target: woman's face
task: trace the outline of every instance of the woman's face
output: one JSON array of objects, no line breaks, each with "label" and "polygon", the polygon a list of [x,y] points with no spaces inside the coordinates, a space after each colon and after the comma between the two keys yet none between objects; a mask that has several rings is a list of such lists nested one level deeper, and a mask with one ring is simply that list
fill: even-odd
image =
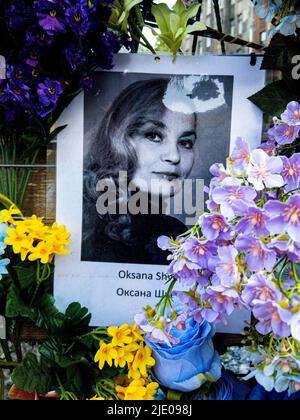
[{"label": "woman's face", "polygon": [[132,180],[135,186],[139,187],[141,191],[146,191],[156,195],[169,196],[176,194],[182,185],[182,181],[189,175],[192,169],[194,161],[194,145],[196,140],[195,121],[195,115],[190,115],[167,110],[163,113],[159,112],[152,112],[145,115],[130,135],[130,139],[137,155],[137,169]]}]

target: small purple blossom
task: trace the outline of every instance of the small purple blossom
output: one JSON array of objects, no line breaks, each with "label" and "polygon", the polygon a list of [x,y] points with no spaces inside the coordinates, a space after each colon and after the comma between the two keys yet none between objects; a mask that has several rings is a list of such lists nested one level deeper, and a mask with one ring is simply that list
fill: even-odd
[{"label": "small purple blossom", "polygon": [[286,111],[281,115],[281,117],[283,121],[291,126],[300,126],[300,105],[297,101],[293,101],[288,104]]},{"label": "small purple blossom", "polygon": [[192,262],[198,264],[202,268],[207,268],[207,262],[209,258],[217,253],[217,248],[216,244],[210,241],[204,240],[200,241],[197,237],[191,237],[186,240],[182,246],[185,256]]},{"label": "small purple blossom", "polygon": [[283,168],[281,174],[284,180],[285,184],[285,192],[287,192],[298,189],[299,188],[300,180],[300,153],[295,153],[292,157],[288,158],[286,156],[282,156],[281,158],[283,162]]},{"label": "small purple blossom", "polygon": [[245,302],[247,307],[249,308],[253,306],[253,300],[262,302],[273,301],[273,300],[278,302],[282,297],[278,289],[269,277],[261,273],[252,275],[248,280],[242,293],[242,298],[243,302]]},{"label": "small purple blossom", "polygon": [[202,232],[205,237],[209,240],[214,240],[218,238],[227,240],[231,238],[231,230],[224,217],[220,214],[210,214],[206,213],[201,215],[199,219],[199,223]]},{"label": "small purple blossom", "polygon": [[229,161],[231,165],[232,168],[237,169],[241,171],[245,171],[249,163],[250,159],[250,150],[248,142],[244,139],[240,137],[238,137],[235,142],[235,146],[230,156]]},{"label": "small purple blossom", "polygon": [[268,218],[264,211],[256,207],[247,207],[243,216],[236,226],[236,231],[239,233],[248,235],[253,234],[256,236],[262,236],[269,237],[269,232],[266,227],[266,222]]},{"label": "small purple blossom", "polygon": [[264,151],[260,149],[255,149],[251,154],[251,160],[248,169],[248,178],[249,182],[253,184],[255,189],[258,191],[260,191],[266,188],[270,188],[281,187],[284,183],[282,176],[280,175],[283,166],[281,158],[273,156],[271,157],[267,155]]},{"label": "small purple blossom", "polygon": [[300,242],[300,194],[296,194],[291,196],[286,203],[281,202],[276,200],[267,202],[264,208],[269,216],[269,220],[267,222],[267,227],[269,231],[273,234],[282,234],[285,232],[287,232],[293,241]]},{"label": "small purple blossom", "polygon": [[238,292],[234,289],[229,289],[221,285],[215,285],[207,288],[205,293],[202,295],[202,299],[205,304],[201,312],[203,318],[209,322],[217,322],[215,323],[224,322],[226,325],[226,316],[229,316],[235,309],[239,302],[239,297]]},{"label": "small purple blossom", "polygon": [[199,269],[201,268],[199,265],[182,258],[178,260],[173,260],[168,268],[167,272],[174,275],[184,286],[191,288],[195,285],[199,276]]},{"label": "small purple blossom", "polygon": [[247,264],[250,271],[256,272],[264,269],[268,272],[272,272],[276,259],[276,252],[269,249],[259,238],[244,236],[242,235],[237,238],[235,245],[237,249],[241,252],[246,252],[245,260]]},{"label": "small purple blossom", "polygon": [[238,252],[232,245],[227,247],[219,247],[218,252],[218,261],[216,262],[216,266],[215,271],[220,280],[222,285],[226,287],[230,287],[234,286],[239,282],[240,278],[237,264],[236,259]]},{"label": "small purple blossom", "polygon": [[52,104],[56,104],[60,95],[63,93],[63,90],[60,82],[47,78],[44,82],[45,83],[39,83],[38,88],[38,93],[40,102],[46,107]]},{"label": "small purple blossom", "polygon": [[256,325],[257,331],[264,335],[265,335],[273,331],[276,338],[281,338],[288,337],[291,333],[290,326],[282,319],[284,311],[289,312],[281,308],[279,304],[273,301],[261,302],[259,301],[254,303],[253,313],[256,319],[259,321]]},{"label": "small purple blossom", "polygon": [[220,205],[220,209],[223,216],[230,220],[234,218],[237,215],[239,215],[241,204],[245,203],[245,204],[250,206],[254,206],[254,200],[257,194],[253,188],[246,186],[241,186],[238,182],[230,181],[231,185],[223,185],[214,189],[212,193],[212,197],[215,202]]},{"label": "small purple blossom", "polygon": [[286,256],[290,259],[289,260],[295,263],[299,263],[300,261],[300,243],[298,243],[290,239],[288,240],[283,234],[283,238],[281,237],[277,237],[272,240],[268,245],[268,248],[273,249],[275,250],[278,255],[282,256]]},{"label": "small purple blossom", "polygon": [[274,128],[275,132],[275,139],[278,144],[283,145],[291,144],[299,135],[300,130],[300,126],[290,126],[286,124],[279,124]]}]

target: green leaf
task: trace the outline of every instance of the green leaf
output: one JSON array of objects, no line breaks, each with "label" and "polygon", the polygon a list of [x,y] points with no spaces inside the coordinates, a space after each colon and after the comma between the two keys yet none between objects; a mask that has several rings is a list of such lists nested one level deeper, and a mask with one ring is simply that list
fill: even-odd
[{"label": "green leaf", "polygon": [[169,20],[169,16],[171,12],[171,11],[168,6],[164,3],[161,3],[157,5],[152,7],[151,11],[155,18],[157,24],[162,34],[163,33],[168,32],[170,29]]},{"label": "green leaf", "polygon": [[189,19],[196,17],[200,5],[199,3],[197,4],[193,4],[182,13],[181,22],[182,25],[185,26],[187,25]]},{"label": "green leaf", "polygon": [[22,299],[19,291],[15,285],[11,283],[7,297],[7,299],[5,311],[5,315],[10,318],[16,317],[20,316],[21,317],[25,317],[34,320],[35,318],[34,310],[29,308],[27,304]]},{"label": "green leaf", "polygon": [[186,32],[187,34],[191,33],[195,31],[205,31],[203,30],[207,29],[206,25],[200,22],[195,22],[191,25],[188,25],[187,28]]},{"label": "green leaf", "polygon": [[36,284],[36,267],[34,266],[27,267],[21,266],[13,266],[14,270],[15,270],[22,290],[27,290],[31,288],[32,286]]},{"label": "green leaf", "polygon": [[89,331],[88,329],[91,317],[89,313],[87,308],[83,307],[78,303],[71,303],[66,310],[63,323],[62,328],[65,334],[81,335]]},{"label": "green leaf", "polygon": [[174,12],[178,14],[179,15],[180,15],[185,12],[186,9],[184,5],[182,0],[177,0],[174,6],[173,7]]},{"label": "green leaf", "polygon": [[286,83],[282,80],[271,83],[263,88],[263,89],[250,97],[248,99],[258,106],[264,113],[270,116],[278,116],[285,110],[287,103],[294,100],[298,101],[300,100],[300,96],[299,92],[293,92],[287,88]]},{"label": "green leaf", "polygon": [[38,327],[45,328],[49,334],[53,332],[63,324],[64,315],[56,308],[55,303],[53,296],[45,293],[36,301],[36,318],[35,322]]},{"label": "green leaf", "polygon": [[42,395],[44,395],[51,390],[51,382],[52,380],[50,367],[42,357],[39,361],[37,356],[31,353],[27,353],[21,364],[15,368],[12,374],[12,380],[15,385],[19,388],[27,392],[33,392],[35,391]]}]

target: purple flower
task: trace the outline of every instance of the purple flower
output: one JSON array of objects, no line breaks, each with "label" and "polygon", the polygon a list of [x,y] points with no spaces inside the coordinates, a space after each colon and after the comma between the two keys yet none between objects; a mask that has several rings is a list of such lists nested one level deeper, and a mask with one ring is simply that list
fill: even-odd
[{"label": "purple flower", "polygon": [[256,325],[257,331],[263,335],[265,335],[273,331],[276,338],[281,338],[288,337],[291,333],[290,327],[282,318],[283,314],[286,310],[280,307],[280,305],[273,301],[262,302],[258,301],[254,303],[253,313],[255,317],[259,322]]},{"label": "purple flower", "polygon": [[206,213],[201,215],[199,219],[199,224],[201,228],[202,234],[209,240],[214,240],[218,238],[225,239],[225,240],[230,239],[231,235],[230,227],[227,223],[224,217],[220,214],[210,214]]},{"label": "purple flower", "polygon": [[230,156],[229,161],[232,167],[239,170],[244,171],[247,167],[249,163],[250,157],[250,150],[248,142],[244,139],[240,137],[239,136],[236,140],[234,149]]},{"label": "purple flower", "polygon": [[88,5],[89,2],[85,0],[78,0],[75,5],[70,4],[65,13],[67,23],[69,24],[71,28],[75,33],[79,35],[84,36],[88,33],[91,27],[91,21],[89,18],[89,13],[90,11]]},{"label": "purple flower", "polygon": [[199,269],[200,269],[199,265],[189,261],[183,258],[177,260],[173,260],[168,268],[167,273],[172,274],[184,285],[191,288],[195,285],[199,277]]},{"label": "purple flower", "polygon": [[75,71],[79,68],[85,65],[87,61],[87,52],[84,48],[83,51],[81,47],[80,51],[75,45],[71,44],[64,49],[64,51],[65,55],[68,62],[69,63],[72,70]]},{"label": "purple flower", "polygon": [[286,256],[290,259],[289,260],[295,263],[299,263],[300,261],[300,243],[297,243],[291,240],[286,239],[285,236],[283,238],[279,237],[274,238],[268,245],[269,248],[274,249],[277,253],[277,254],[282,256]]},{"label": "purple flower", "polygon": [[240,278],[237,264],[236,259],[238,252],[232,245],[227,247],[219,247],[218,252],[218,260],[216,263],[215,270],[217,275],[220,280],[222,285],[226,287],[230,287],[234,286],[239,282]]},{"label": "purple flower", "polygon": [[39,99],[42,104],[47,107],[52,104],[56,104],[60,95],[63,93],[63,90],[60,82],[47,78],[44,83],[39,83],[38,86],[38,93]]},{"label": "purple flower", "polygon": [[185,256],[192,262],[198,264],[202,268],[207,268],[207,263],[210,256],[217,254],[217,246],[213,242],[205,240],[200,241],[197,237],[191,237],[186,240],[182,246]]},{"label": "purple flower", "polygon": [[228,289],[221,285],[214,285],[207,288],[205,293],[202,296],[203,303],[205,304],[201,312],[204,319],[209,322],[213,322],[217,323],[222,322],[226,323],[225,315],[229,316],[234,310],[239,303],[239,297],[238,292],[234,289]]},{"label": "purple flower", "polygon": [[281,158],[273,156],[271,157],[267,155],[264,151],[260,149],[255,149],[251,154],[251,160],[248,169],[248,178],[249,182],[253,184],[255,189],[259,191],[263,190],[266,186],[268,188],[281,187],[284,183],[282,176],[280,174],[282,170],[283,164]]},{"label": "purple flower", "polygon": [[293,241],[300,242],[300,194],[295,194],[289,198],[289,200],[285,203],[276,200],[267,202],[264,207],[267,213],[270,217],[268,221],[266,222],[268,230],[273,234],[282,234],[287,232]]},{"label": "purple flower", "polygon": [[256,272],[265,269],[269,272],[273,270],[276,260],[276,252],[270,249],[258,238],[251,237],[245,236],[241,236],[237,238],[235,245],[237,249],[241,252],[246,252],[245,260],[246,260],[249,270]]},{"label": "purple flower", "polygon": [[281,116],[282,120],[288,124],[292,126],[299,126],[300,124],[300,106],[298,102],[294,101],[293,101],[288,104],[287,109]]},{"label": "purple flower", "polygon": [[236,226],[236,231],[239,233],[248,234],[246,235],[253,234],[256,236],[262,236],[269,237],[269,232],[266,227],[267,216],[262,210],[257,207],[245,207],[245,213],[241,220],[240,220]]},{"label": "purple flower", "polygon": [[65,32],[65,25],[63,21],[63,5],[61,1],[49,0],[38,0],[34,2],[34,5],[38,19],[39,24],[45,31],[51,35],[56,32]]},{"label": "purple flower", "polygon": [[300,153],[296,153],[290,158],[285,157],[287,156],[282,156],[281,158],[283,162],[283,168],[281,174],[283,178],[285,183],[285,187],[284,188],[286,192],[287,192],[298,189],[299,188],[300,178]]},{"label": "purple flower", "polygon": [[238,216],[242,202],[250,206],[254,206],[254,200],[257,194],[253,188],[246,186],[241,186],[238,181],[230,180],[231,185],[222,185],[221,187],[217,187],[213,190],[212,195],[213,200],[218,204],[220,204],[220,208],[222,215],[230,220],[234,218],[237,214]]},{"label": "purple flower", "polygon": [[300,127],[294,126],[289,126],[285,124],[278,124],[275,128],[274,126],[275,134],[275,139],[278,144],[283,145],[291,144],[298,136],[299,135]]},{"label": "purple flower", "polygon": [[283,297],[279,291],[276,287],[272,280],[262,273],[257,274],[253,275],[248,279],[244,289],[242,293],[242,299],[246,304],[248,308],[253,306],[253,300],[265,302],[270,301],[278,301]]}]

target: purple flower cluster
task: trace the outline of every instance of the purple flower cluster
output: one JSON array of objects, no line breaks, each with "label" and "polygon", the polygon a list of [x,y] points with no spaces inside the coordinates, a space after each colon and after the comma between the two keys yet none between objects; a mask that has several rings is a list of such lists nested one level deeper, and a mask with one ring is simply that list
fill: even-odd
[{"label": "purple flower cluster", "polygon": [[6,40],[1,47],[1,53],[6,59],[7,64],[6,79],[0,81],[0,119],[11,127],[23,127],[36,120],[45,122],[45,117],[49,117],[58,109],[63,109],[68,103],[73,94],[82,88],[90,88],[92,84],[92,72],[96,67],[112,68],[113,54],[118,51],[121,45],[128,42],[124,34],[108,31],[108,22],[111,12],[110,4],[112,0],[95,0],[91,1],[83,0],[8,0],[0,3],[0,17],[7,22],[6,32],[1,34]]},{"label": "purple flower cluster", "polygon": [[[227,160],[227,168],[217,163],[210,168],[213,176],[207,191],[209,197],[207,205],[211,212],[204,213],[190,235],[186,235],[175,240],[163,237],[158,240],[159,247],[170,250],[171,262],[167,270],[183,287],[184,291],[174,292],[184,307],[181,314],[200,323],[206,321],[215,323],[226,322],[227,317],[237,308],[242,306],[251,311],[256,320],[256,330],[263,335],[273,334],[276,339],[292,336],[293,339],[300,341],[300,180],[300,153],[288,158],[279,154],[283,140],[278,137],[278,120],[275,120],[275,127],[270,133],[270,152],[261,148],[251,151],[245,139],[238,138],[231,155]],[[292,101],[282,115],[282,125],[293,131],[293,141],[300,132],[300,105]]]}]

